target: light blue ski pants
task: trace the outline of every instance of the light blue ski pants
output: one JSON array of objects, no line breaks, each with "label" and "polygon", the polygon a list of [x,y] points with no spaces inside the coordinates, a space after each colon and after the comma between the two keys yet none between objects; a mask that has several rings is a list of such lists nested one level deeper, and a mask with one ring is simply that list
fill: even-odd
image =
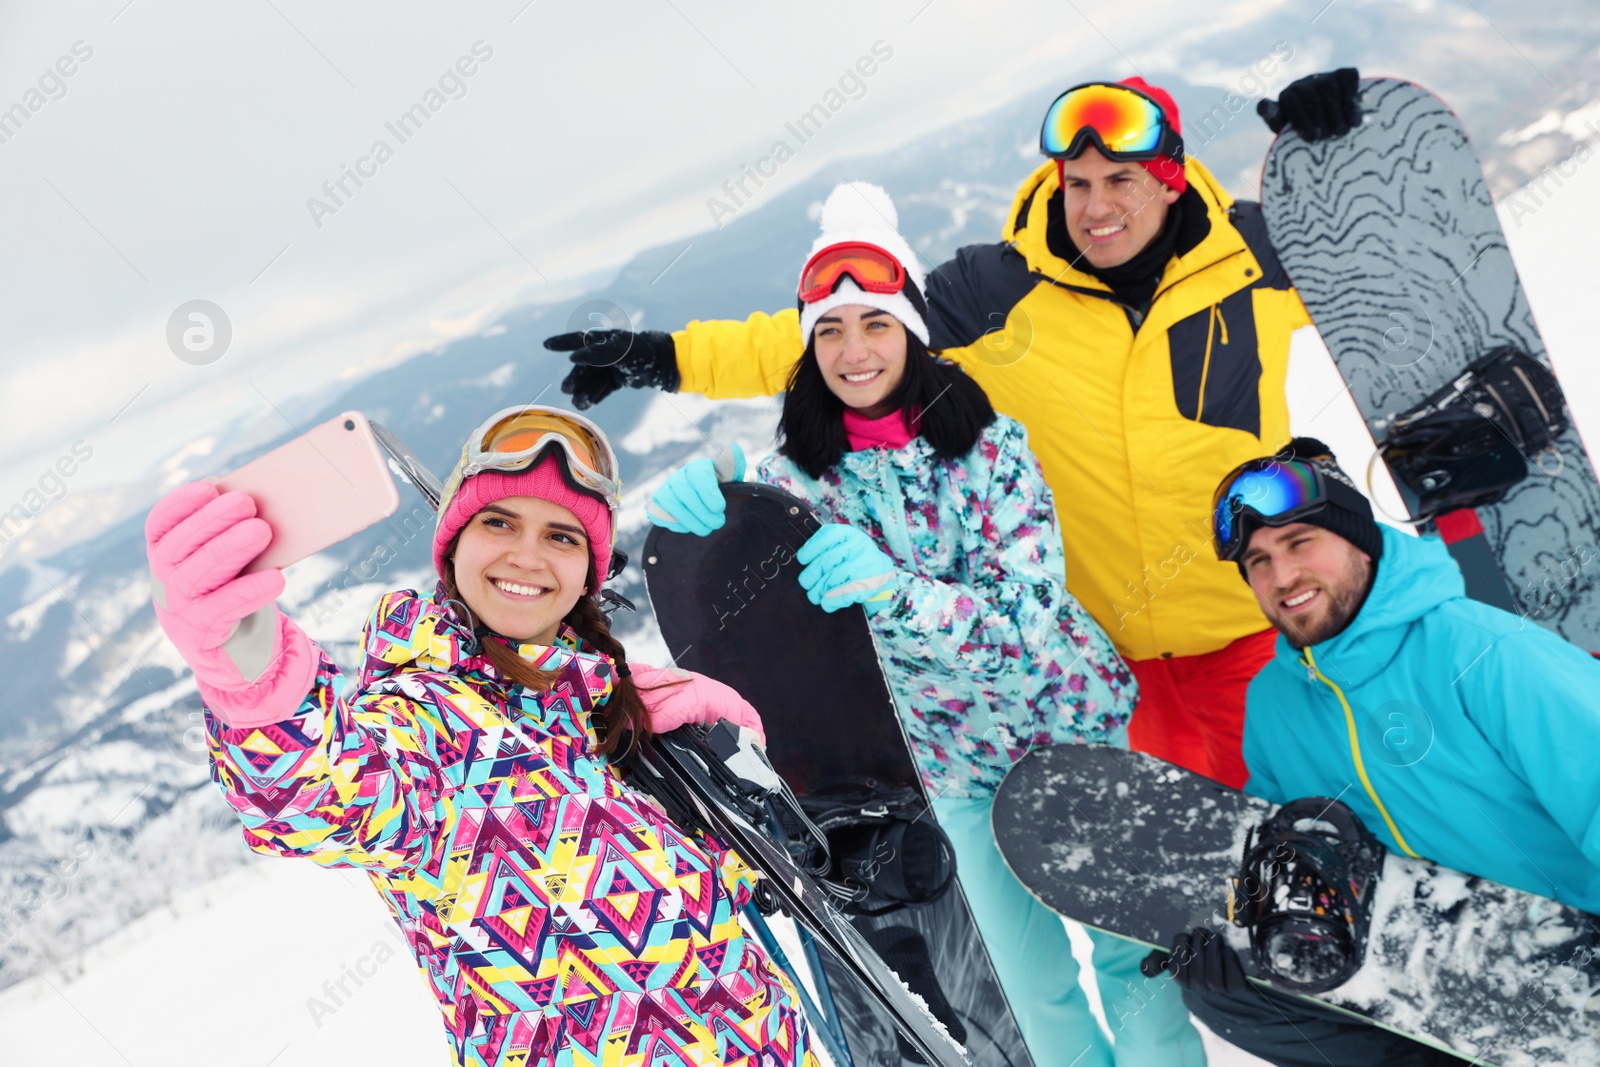
[{"label": "light blue ski pants", "polygon": [[1176,986],[1169,978],[1146,979],[1138,965],[1149,949],[1136,942],[1091,930],[1094,970],[1109,1030],[1116,1036],[1114,1047],[1105,1037],[1078,982],[1078,969],[1062,919],[1039,903],[1005,866],[994,839],[989,815],[994,797],[941,797],[934,801],[935,816],[955,848],[960,880],[1010,1003],[1037,1067],[1204,1067],[1207,1057]]}]

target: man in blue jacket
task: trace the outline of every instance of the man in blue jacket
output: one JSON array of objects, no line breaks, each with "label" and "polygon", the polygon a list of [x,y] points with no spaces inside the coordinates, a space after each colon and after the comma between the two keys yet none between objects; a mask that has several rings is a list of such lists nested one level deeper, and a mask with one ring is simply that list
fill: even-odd
[{"label": "man in blue jacket", "polygon": [[[1600,712],[1600,661],[1526,619],[1466,598],[1462,576],[1441,542],[1378,526],[1366,501],[1323,443],[1298,437],[1283,452],[1236,467],[1218,488],[1213,519],[1219,556],[1236,563],[1279,635],[1274,656],[1249,685],[1242,748],[1249,775],[1246,791],[1278,803],[1310,796],[1340,797],[1389,848],[1600,913]],[[1233,951],[1214,934],[1200,930],[1178,936],[1168,968],[1185,988],[1190,1010],[1229,1040],[1277,1064],[1457,1063],[1452,1057],[1350,1019],[1307,1010],[1303,1001],[1263,994],[1246,982]]]}]

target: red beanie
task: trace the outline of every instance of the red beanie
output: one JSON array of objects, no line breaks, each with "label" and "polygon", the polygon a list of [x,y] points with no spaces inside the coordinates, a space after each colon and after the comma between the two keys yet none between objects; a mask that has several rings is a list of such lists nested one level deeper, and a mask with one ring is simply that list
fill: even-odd
[{"label": "red beanie", "polygon": [[561,471],[562,459],[550,454],[529,470],[515,473],[487,470],[463,479],[454,494],[441,506],[433,542],[433,561],[441,579],[446,573],[446,553],[457,534],[483,507],[507,497],[524,496],[547,500],[569,509],[583,526],[590,542],[595,581],[588,592],[597,593],[609,570],[612,545],[612,527],[610,509],[603,500],[569,486]]},{"label": "red beanie", "polygon": [[[1163,88],[1150,85],[1141,77],[1135,76],[1124,80],[1120,83],[1145,94],[1156,102],[1173,131],[1181,137],[1182,131],[1179,110],[1173,97]],[[1150,173],[1170,188],[1180,193],[1187,189],[1187,181],[1183,165],[1169,156],[1163,155],[1140,164]]]}]

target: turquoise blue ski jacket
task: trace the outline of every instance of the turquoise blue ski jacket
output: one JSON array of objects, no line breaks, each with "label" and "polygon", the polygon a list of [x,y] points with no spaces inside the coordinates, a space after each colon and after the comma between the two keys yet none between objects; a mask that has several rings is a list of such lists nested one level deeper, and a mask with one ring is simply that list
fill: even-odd
[{"label": "turquoise blue ski jacket", "polygon": [[1279,636],[1276,654],[1249,686],[1242,752],[1250,772],[1245,791],[1276,802],[1316,795],[1341,798],[1391,849],[1600,913],[1600,661],[1530,620],[1466,599],[1460,571],[1439,539],[1417,539],[1385,527],[1384,551],[1369,598],[1344,632],[1299,654]]},{"label": "turquoise blue ski jacket", "polygon": [[1136,700],[1137,684],[1104,631],[1067,590],[1063,547],[1053,499],[1021,424],[999,415],[968,454],[955,460],[940,459],[921,435],[901,447],[848,452],[819,479],[812,479],[780,453],[761,462],[756,479],[809,501],[825,521],[847,523],[867,533],[901,571],[895,601],[869,619],[878,651],[927,788],[936,795],[992,796],[1006,770],[1032,747],[1049,743],[1125,743],[1125,726]]}]

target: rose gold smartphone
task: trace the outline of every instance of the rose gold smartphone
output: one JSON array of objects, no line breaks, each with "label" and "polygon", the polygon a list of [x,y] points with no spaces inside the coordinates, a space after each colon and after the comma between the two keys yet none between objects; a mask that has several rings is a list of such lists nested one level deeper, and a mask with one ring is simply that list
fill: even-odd
[{"label": "rose gold smartphone", "polygon": [[299,436],[275,450],[218,479],[221,491],[243,490],[256,500],[257,514],[271,526],[274,535],[266,550],[245,568],[246,573],[293,564],[331,546],[392,515],[399,506],[399,494],[384,455],[366,418],[359,411],[348,411]]}]

